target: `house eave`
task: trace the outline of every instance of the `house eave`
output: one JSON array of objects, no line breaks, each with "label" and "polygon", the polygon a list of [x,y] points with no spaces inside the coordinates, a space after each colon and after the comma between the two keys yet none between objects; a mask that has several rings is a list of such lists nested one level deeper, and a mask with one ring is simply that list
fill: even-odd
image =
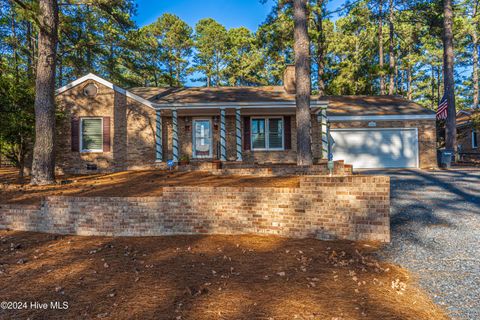
[{"label": "house eave", "polygon": [[[277,101],[273,102],[210,102],[188,103],[164,103],[160,104],[156,103],[152,103],[156,110],[161,110],[168,109],[166,110],[174,109],[178,110],[187,109],[191,110],[196,109],[208,109],[231,108],[242,108],[240,109],[249,108],[288,108],[295,107],[296,105],[295,101]],[[310,108],[328,108],[328,101],[311,100],[310,104]]]},{"label": "house eave", "polygon": [[122,88],[94,74],[90,73],[60,88],[55,91],[55,95],[59,95],[68,90],[84,82],[89,80],[93,80],[113,90],[130,98],[151,108],[154,108],[153,104],[149,101],[128,91],[128,90]]},{"label": "house eave", "polygon": [[380,121],[413,120],[436,120],[436,114],[425,114],[421,115],[417,114],[412,114],[410,115],[374,115],[354,116],[350,115],[346,116],[341,116],[329,115],[328,117],[329,121],[334,121],[332,122],[339,121]]}]

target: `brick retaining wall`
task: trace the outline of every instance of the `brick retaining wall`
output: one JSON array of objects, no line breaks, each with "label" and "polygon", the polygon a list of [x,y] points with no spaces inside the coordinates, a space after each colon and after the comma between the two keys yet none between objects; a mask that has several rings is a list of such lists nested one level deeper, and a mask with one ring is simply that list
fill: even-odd
[{"label": "brick retaining wall", "polygon": [[[317,175],[328,175],[330,172],[327,165],[327,161],[323,161],[322,163],[315,164],[308,166],[298,166],[295,164],[272,164],[264,165],[244,163],[227,162],[222,164],[213,162],[195,162],[185,165],[179,165],[175,170],[183,172],[184,171],[203,171],[215,175],[238,175],[271,176]],[[354,173],[351,165],[345,165],[343,160],[334,161],[333,175],[350,175]],[[219,164],[221,168],[217,168]]]},{"label": "brick retaining wall", "polygon": [[59,196],[46,198],[41,206],[15,205],[0,205],[0,228],[67,234],[121,236],[152,236],[182,234],[271,234],[296,238],[311,237],[323,239],[373,240],[388,242],[390,238],[389,230],[390,188],[389,178],[381,176],[336,176],[332,177],[312,176],[302,176],[299,188],[197,187],[165,187],[161,196],[124,198],[116,197],[75,197]]}]

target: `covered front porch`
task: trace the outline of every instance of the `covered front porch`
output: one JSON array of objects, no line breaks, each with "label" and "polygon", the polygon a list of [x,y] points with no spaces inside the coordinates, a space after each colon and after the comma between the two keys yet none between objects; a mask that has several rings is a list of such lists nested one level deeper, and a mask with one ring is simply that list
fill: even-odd
[{"label": "covered front porch", "polygon": [[[294,102],[282,103],[278,102],[272,105],[263,103],[254,104],[250,103],[230,105],[226,104],[198,104],[157,106],[155,120],[155,160],[158,165],[171,160],[174,164],[190,162],[218,162],[236,164],[281,164],[296,163],[296,131],[295,106]],[[323,101],[312,101],[311,108],[312,118],[311,127],[313,156],[317,163],[328,158],[328,148],[327,103]]]}]

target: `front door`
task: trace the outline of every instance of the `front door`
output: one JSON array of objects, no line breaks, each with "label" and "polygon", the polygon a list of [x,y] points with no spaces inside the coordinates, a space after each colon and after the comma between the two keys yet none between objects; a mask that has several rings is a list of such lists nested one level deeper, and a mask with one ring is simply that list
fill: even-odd
[{"label": "front door", "polygon": [[210,119],[193,119],[193,158],[212,158],[212,128]]}]

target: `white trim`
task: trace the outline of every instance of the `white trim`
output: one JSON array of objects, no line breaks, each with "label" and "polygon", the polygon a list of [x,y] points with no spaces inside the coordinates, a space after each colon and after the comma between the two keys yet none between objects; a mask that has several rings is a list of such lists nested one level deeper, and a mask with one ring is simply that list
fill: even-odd
[{"label": "white trim", "polygon": [[380,127],[382,128],[376,127],[356,127],[354,128],[331,128],[331,131],[361,131],[368,130],[375,131],[386,130],[384,131],[391,130],[412,130],[419,129],[416,127]]},{"label": "white trim", "polygon": [[339,129],[333,128],[329,130],[332,131],[366,131],[364,130],[373,131],[382,131],[395,130],[406,131],[410,131],[414,130],[415,132],[416,137],[415,141],[416,155],[416,168],[420,168],[420,161],[419,157],[420,153],[419,146],[419,134],[418,127],[396,127],[382,128],[372,127],[368,127],[366,128],[337,128]]},{"label": "white trim", "polygon": [[[285,149],[285,120],[283,116],[251,116],[250,119],[250,141],[251,151],[284,151]],[[281,119],[282,121],[282,147],[280,148],[270,148],[269,145],[269,123],[270,119]],[[252,130],[253,126],[252,124],[253,120],[264,120],[265,122],[265,148],[254,148],[253,143],[253,135]]]},{"label": "white trim", "polygon": [[84,82],[88,80],[93,80],[107,87],[112,89],[117,92],[125,95],[149,107],[154,108],[153,103],[126,90],[122,88],[117,86],[110,82],[94,74],[90,73],[60,88],[56,90],[55,94],[58,95]]},{"label": "white trim", "polygon": [[419,154],[420,156],[419,141],[419,132],[417,127],[415,127],[416,135],[416,148],[417,152],[415,153],[417,154],[416,165],[417,168],[420,168],[420,161]]},{"label": "white trim", "polygon": [[[472,128],[471,139],[472,149],[477,149],[478,147],[478,136],[476,131],[475,128]],[[476,144],[473,143],[476,142]]]},{"label": "white trim", "polygon": [[432,114],[430,115],[377,115],[355,116],[327,116],[329,121],[382,121],[382,120],[386,121],[403,120],[436,120],[436,114]]},{"label": "white trim", "polygon": [[[213,127],[212,118],[200,117],[196,118],[192,118],[192,158],[197,159],[205,159],[212,158],[213,156]],[[195,121],[208,121],[209,123],[210,130],[209,135],[210,142],[209,155],[207,156],[200,156],[200,157],[196,155],[196,134]]]},{"label": "white trim", "polygon": [[[79,122],[80,122],[79,127],[79,152],[82,153],[102,153],[104,152],[103,147],[103,136],[104,132],[103,127],[103,117],[80,117]],[[101,128],[102,144],[101,142],[102,148],[100,149],[83,149],[83,120],[87,119],[85,120],[91,120],[100,119],[101,121]]]}]

